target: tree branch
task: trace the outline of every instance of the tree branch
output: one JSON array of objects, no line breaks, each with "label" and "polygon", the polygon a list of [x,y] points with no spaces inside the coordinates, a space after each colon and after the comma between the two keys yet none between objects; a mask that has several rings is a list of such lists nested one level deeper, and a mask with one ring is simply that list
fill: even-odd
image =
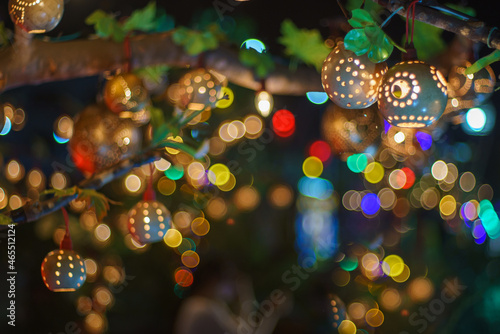
[{"label": "tree branch", "polygon": [[[481,42],[488,45],[488,38],[489,40],[489,46],[492,48],[500,49],[500,33],[499,29],[491,28],[487,27],[484,22],[475,20],[463,20],[459,18],[445,14],[436,9],[429,7],[427,7],[425,1],[423,5],[418,4],[415,8],[415,19],[422,22],[435,26],[442,29],[465,37],[475,42]],[[398,11],[400,7],[404,8],[397,13],[406,18],[407,7],[411,1],[405,0],[371,0],[392,12]]]},{"label": "tree branch", "polygon": [[[113,71],[125,68],[126,61],[122,44],[100,39],[92,40],[78,40],[58,43],[39,40],[33,40],[29,45],[29,57],[21,56],[26,54],[26,47],[21,49],[15,45],[0,53],[0,80],[4,80],[4,89],[10,89],[21,86],[98,75],[108,71]],[[132,66],[136,68],[162,64],[178,67],[195,66],[198,62],[198,57],[187,55],[182,46],[177,45],[173,42],[171,33],[161,33],[136,36],[131,38]],[[322,91],[320,76],[316,70],[304,67],[292,72],[286,66],[278,65],[266,80],[266,89],[272,94],[295,95],[304,95],[309,91]],[[221,47],[216,50],[207,52],[204,56],[206,66],[215,70],[226,76],[229,81],[237,85],[254,90],[261,89],[261,81],[255,77],[251,69],[241,64],[238,57],[238,53],[225,47]]]}]

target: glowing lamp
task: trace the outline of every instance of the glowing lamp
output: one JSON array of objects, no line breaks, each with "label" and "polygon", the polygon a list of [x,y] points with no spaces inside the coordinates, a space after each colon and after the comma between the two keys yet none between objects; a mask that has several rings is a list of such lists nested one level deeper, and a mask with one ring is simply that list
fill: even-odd
[{"label": "glowing lamp", "polygon": [[257,110],[263,117],[268,117],[271,112],[273,108],[274,102],[272,95],[267,92],[268,91],[262,90],[258,92],[257,91],[255,98],[255,106]]},{"label": "glowing lamp", "polygon": [[86,271],[83,259],[75,251],[67,249],[61,249],[49,252],[43,261],[41,267],[41,272],[43,280],[48,289],[55,292],[75,291],[86,281]]},{"label": "glowing lamp", "polygon": [[157,201],[140,201],[128,212],[128,228],[134,239],[142,244],[157,242],[162,240],[171,224],[171,215],[168,209],[164,205]]},{"label": "glowing lamp", "polygon": [[222,86],[225,86],[223,76],[211,70],[207,70],[203,68],[199,68],[189,72],[182,77],[179,82],[177,105],[182,109],[187,109],[195,111],[213,109],[216,105],[217,101],[221,99],[223,96]]},{"label": "glowing lamp", "polygon": [[10,0],[8,4],[9,12],[11,18],[13,22],[28,33],[43,33],[53,30],[59,23],[62,17],[64,9],[64,0]]},{"label": "glowing lamp", "polygon": [[142,80],[134,74],[130,73],[123,73],[125,74],[120,74],[107,81],[104,90],[104,100],[108,108],[115,113],[119,113],[127,111],[138,112],[144,109],[149,100],[147,91],[143,84]]},{"label": "glowing lamp", "polygon": [[334,103],[343,108],[350,109],[356,109],[367,108],[376,102],[377,98],[377,91],[384,75],[387,70],[387,66],[385,62],[376,64],[370,61],[367,55],[358,56],[353,52],[345,49],[344,45],[341,41],[331,52],[325,60],[322,68],[321,77],[323,87],[328,96]]},{"label": "glowing lamp", "polygon": [[400,62],[388,70],[379,89],[378,101],[379,111],[389,123],[398,127],[411,128],[419,128],[428,126],[437,121],[444,111],[447,103],[447,84],[441,72],[435,67],[418,60]]},{"label": "glowing lamp", "polygon": [[275,133],[279,136],[285,138],[291,136],[295,131],[295,118],[293,114],[287,110],[283,109],[278,111],[273,115],[272,122],[272,126]]}]

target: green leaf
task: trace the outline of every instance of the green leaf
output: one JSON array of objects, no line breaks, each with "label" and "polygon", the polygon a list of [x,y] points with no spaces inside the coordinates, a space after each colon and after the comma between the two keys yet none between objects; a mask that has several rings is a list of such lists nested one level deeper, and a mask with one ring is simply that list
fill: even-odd
[{"label": "green leaf", "polygon": [[94,25],[98,23],[100,21],[109,16],[107,13],[101,10],[97,10],[95,11],[85,19],[85,23],[88,25]]},{"label": "green leaf", "polygon": [[364,3],[364,9],[370,13],[373,16],[378,17],[377,13],[384,9],[384,8],[373,1],[357,0],[348,0],[345,5],[345,7],[348,11],[352,11],[361,7],[361,4]]},{"label": "green leaf", "polygon": [[352,51],[358,56],[367,53],[371,45],[365,33],[364,29],[353,29],[347,33],[344,39],[344,45],[345,49]]},{"label": "green leaf", "polygon": [[101,10],[97,10],[90,15],[85,21],[87,25],[94,25],[94,28],[97,35],[102,38],[112,38],[114,41],[119,42],[123,41],[126,35],[126,33],[122,27],[113,15],[108,14]]},{"label": "green leaf", "polygon": [[449,3],[447,3],[444,5],[455,10],[473,17],[476,16],[476,11],[474,8],[470,7],[468,7],[457,4]]},{"label": "green leaf", "polygon": [[0,48],[9,44],[13,34],[12,31],[6,28],[5,27],[3,20],[1,23],[0,21]]},{"label": "green leaf", "polygon": [[164,114],[162,109],[154,107],[155,106],[150,106],[148,109],[150,113],[151,117],[151,121],[150,122],[153,128],[154,130],[155,128],[154,134],[156,134],[156,129],[158,129],[161,125],[165,124],[165,119]]},{"label": "green leaf", "polygon": [[494,62],[499,61],[500,59],[500,50],[496,50],[494,51],[488,55],[478,60],[472,65],[465,70],[466,75],[475,73]]},{"label": "green leaf", "polygon": [[58,198],[75,195],[79,191],[77,187],[73,186],[74,187],[63,189],[47,189],[40,193],[40,196],[52,195],[57,198]]},{"label": "green leaf", "polygon": [[369,12],[363,9],[354,9],[352,12],[352,18],[348,20],[349,24],[354,28],[362,28],[369,25],[377,25],[377,23],[370,14]]},{"label": "green leaf", "polygon": [[155,21],[156,13],[156,2],[150,2],[145,8],[134,11],[131,15],[125,22],[123,25],[123,29],[127,32],[137,30],[145,32],[154,31],[157,27],[157,22]]},{"label": "green leaf", "polygon": [[173,34],[173,41],[178,45],[182,45],[187,53],[192,56],[195,56],[206,51],[216,49],[219,43],[217,38],[212,31],[205,31],[201,32],[184,27],[179,27]]},{"label": "green leaf", "polygon": [[275,66],[274,62],[269,54],[265,53],[260,53],[253,49],[241,49],[239,53],[239,58],[242,63],[246,66],[253,68],[258,78],[264,78],[269,75],[270,72],[274,70]]},{"label": "green leaf", "polygon": [[152,142],[152,146],[156,146],[164,140],[170,135],[174,132],[172,130],[171,128],[167,123],[163,123],[156,127],[154,130]]},{"label": "green leaf", "polygon": [[88,203],[95,209],[96,216],[99,221],[103,219],[107,214],[110,208],[110,204],[121,204],[111,200],[104,195],[92,189],[81,189],[79,192],[79,199],[84,200]]},{"label": "green leaf", "polygon": [[154,83],[159,84],[162,82],[162,78],[166,76],[170,68],[169,66],[163,65],[152,65],[154,66],[149,66],[134,70],[134,73],[138,76],[144,81],[146,81]]},{"label": "green leaf", "polygon": [[433,26],[419,21],[416,21],[414,25],[414,46],[420,59],[424,60],[428,60],[441,53],[446,49],[446,44],[442,37],[443,30],[439,28]]},{"label": "green leaf", "polygon": [[13,223],[11,222],[13,222],[11,217],[3,214],[0,214],[0,225],[8,225]]},{"label": "green leaf", "polygon": [[158,9],[157,12],[157,16],[155,20],[156,22],[156,28],[153,30],[156,32],[165,32],[174,29],[175,25],[175,19],[171,16],[166,14],[166,12],[162,9]]},{"label": "green leaf", "polygon": [[306,64],[314,66],[318,71],[321,67],[325,58],[328,54],[330,50],[325,45],[322,37],[318,30],[298,29],[292,21],[287,19],[282,22],[281,29],[282,36],[278,39],[280,43],[285,46],[285,52],[288,56],[297,58]]}]

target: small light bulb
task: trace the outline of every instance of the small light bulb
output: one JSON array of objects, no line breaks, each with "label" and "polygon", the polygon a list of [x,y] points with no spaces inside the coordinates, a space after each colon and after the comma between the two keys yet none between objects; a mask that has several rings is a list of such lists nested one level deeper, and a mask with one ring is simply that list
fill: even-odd
[{"label": "small light bulb", "polygon": [[270,94],[266,91],[262,90],[257,93],[255,99],[255,104],[256,108],[260,114],[264,117],[265,117],[269,116],[272,110],[274,102],[273,99],[272,95]]}]

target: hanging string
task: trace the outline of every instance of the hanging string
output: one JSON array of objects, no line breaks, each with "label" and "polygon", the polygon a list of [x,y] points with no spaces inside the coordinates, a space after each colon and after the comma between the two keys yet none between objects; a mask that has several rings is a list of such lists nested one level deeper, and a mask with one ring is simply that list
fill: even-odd
[{"label": "hanging string", "polygon": [[411,44],[413,44],[414,30],[415,18],[416,4],[421,1],[417,0],[412,3],[412,27],[411,40]]},{"label": "hanging string", "polygon": [[361,5],[360,8],[360,9],[364,9],[365,5],[365,0],[363,0]]},{"label": "hanging string", "polygon": [[351,17],[344,7],[340,1],[341,0],[337,0],[337,2],[343,14],[348,21]]},{"label": "hanging string", "polygon": [[67,212],[65,208],[63,207],[62,206],[61,210],[63,213],[65,225],[65,234],[60,243],[60,249],[72,250],[73,249],[72,244],[72,242],[69,229],[69,217]]},{"label": "hanging string", "polygon": [[[414,22],[415,20],[415,7],[416,3],[420,2],[420,0],[413,0],[415,1],[411,2],[407,9],[406,16],[406,45],[410,45],[413,41]],[[409,27],[410,15],[412,15],[412,25],[411,42],[410,40]]]},{"label": "hanging string", "polygon": [[147,188],[143,195],[143,200],[146,201],[154,201],[156,200],[156,196],[153,185],[154,165],[154,163],[151,163],[150,166],[150,174]]},{"label": "hanging string", "polygon": [[131,71],[131,49],[130,38],[129,34],[127,34],[124,40],[124,45],[125,65],[125,72],[127,73]]}]

